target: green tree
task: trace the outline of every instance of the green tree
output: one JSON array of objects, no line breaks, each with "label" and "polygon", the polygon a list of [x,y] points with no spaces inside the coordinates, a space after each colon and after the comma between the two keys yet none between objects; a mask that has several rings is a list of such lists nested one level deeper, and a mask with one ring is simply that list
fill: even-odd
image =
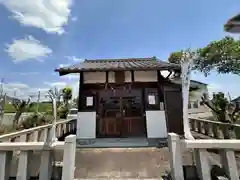
[{"label": "green tree", "polygon": [[72,98],[72,88],[68,87],[64,87],[66,88],[62,89],[62,92],[63,100],[66,106],[67,105],[68,107],[69,103],[69,102]]},{"label": "green tree", "polygon": [[32,99],[28,98],[28,100],[16,101],[14,99],[12,103],[13,105],[16,110],[15,117],[14,115],[13,125],[16,126],[18,125],[20,117],[21,116],[23,112],[28,111],[26,110],[32,107],[32,103],[30,103],[30,100]]},{"label": "green tree", "polygon": [[56,104],[58,109],[61,105],[62,90],[59,90],[59,89],[55,87],[51,89],[48,91],[48,93],[47,97],[51,99],[52,102],[55,97],[56,100]]},{"label": "green tree", "polygon": [[236,104],[229,102],[227,98],[225,97],[224,93],[220,92],[216,94],[213,94],[213,98],[210,100],[209,100],[204,97],[202,97],[203,103],[212,110],[212,112],[214,116],[218,121],[228,123],[234,123],[239,120],[240,120],[240,114],[237,106],[236,105]]},{"label": "green tree", "polygon": [[[230,37],[227,36],[220,40],[210,42],[206,47],[200,48],[196,50],[192,50],[192,53],[196,55],[194,56],[196,57],[194,62],[193,69],[197,70],[204,73],[205,77],[209,74],[211,70],[215,70],[219,73],[230,73],[240,75],[240,40],[235,40],[234,38]],[[186,51],[181,50],[181,51],[171,53],[168,59],[169,62],[174,63],[180,63],[183,55],[184,54],[182,53]]]}]

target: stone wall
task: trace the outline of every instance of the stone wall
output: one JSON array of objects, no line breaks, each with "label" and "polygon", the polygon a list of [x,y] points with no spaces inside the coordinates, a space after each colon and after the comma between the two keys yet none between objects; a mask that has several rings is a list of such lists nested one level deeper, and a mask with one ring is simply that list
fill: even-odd
[{"label": "stone wall", "polygon": [[[5,113],[3,117],[2,124],[7,125],[12,125],[13,124],[13,120],[15,115],[15,113]],[[20,121],[18,122],[20,122],[33,113],[23,113],[20,118]]]}]

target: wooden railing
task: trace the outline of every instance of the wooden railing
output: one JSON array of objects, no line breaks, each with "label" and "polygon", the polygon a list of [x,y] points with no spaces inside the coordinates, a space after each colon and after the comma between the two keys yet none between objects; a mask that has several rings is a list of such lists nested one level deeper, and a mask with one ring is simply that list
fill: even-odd
[{"label": "wooden railing", "polygon": [[221,122],[203,119],[194,118],[190,117],[192,118],[189,118],[190,126],[191,130],[200,134],[202,134],[215,139],[230,139],[235,138],[240,139],[240,125],[238,124],[223,123]]},{"label": "wooden railing", "polygon": [[[7,134],[1,135],[0,137],[0,141],[3,142],[46,142],[52,127],[52,124],[47,124],[49,125],[45,125],[32,128],[19,131]],[[64,135],[65,134],[72,132],[76,129],[76,119],[73,119],[69,120],[65,120],[56,122],[56,137],[58,138]]]},{"label": "wooden railing", "polygon": [[220,158],[222,167],[226,175],[225,179],[227,178],[231,180],[238,180],[239,178],[238,170],[235,155],[235,151],[240,149],[240,140],[226,139],[222,140],[212,139],[186,140],[181,140],[179,136],[173,133],[169,133],[168,138],[168,145],[170,153],[170,158],[171,178],[174,180],[184,180],[183,167],[182,157],[182,153],[187,150],[193,150],[195,162],[197,170],[198,177],[202,180],[211,180],[211,165],[208,154],[207,149],[219,149],[220,153]]},{"label": "wooden railing", "polygon": [[[17,172],[15,176],[17,180],[25,180],[29,179],[30,174],[29,169],[30,164],[29,162],[33,154],[37,152],[41,152],[41,157],[39,177],[40,180],[49,180],[52,176],[52,170],[53,164],[52,157],[52,152],[56,150],[64,150],[63,156],[62,175],[62,180],[73,180],[74,178],[75,159],[76,145],[76,135],[70,135],[65,138],[65,142],[56,142],[48,146],[45,142],[6,142],[0,143],[0,180],[8,180],[10,176],[10,172],[12,163],[11,162],[14,156],[14,151],[20,151],[20,154],[18,158],[18,163]],[[33,163],[39,163],[38,161]]]}]

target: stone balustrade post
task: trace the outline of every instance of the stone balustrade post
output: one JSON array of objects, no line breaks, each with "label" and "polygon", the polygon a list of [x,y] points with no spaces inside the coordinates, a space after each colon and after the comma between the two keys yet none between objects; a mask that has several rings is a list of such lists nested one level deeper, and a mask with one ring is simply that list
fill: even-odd
[{"label": "stone balustrade post", "polygon": [[197,121],[197,132],[201,134],[203,132],[202,128],[202,124],[201,121]]},{"label": "stone balustrade post", "polygon": [[177,134],[173,133],[169,133],[168,136],[168,144],[170,155],[170,162],[171,176],[173,179],[174,180],[184,180],[182,162],[182,155],[180,142],[180,138]]},{"label": "stone balustrade post", "polygon": [[204,130],[204,134],[208,136],[209,136],[210,128],[209,129],[210,126],[208,122],[204,122],[203,126]]},{"label": "stone balustrade post", "polygon": [[29,164],[31,163],[29,163],[33,152],[31,151],[21,151],[20,154],[18,164],[17,173],[17,177],[16,179],[18,180],[29,179],[30,174],[29,173]]},{"label": "stone balustrade post", "polygon": [[236,161],[235,152],[233,150],[225,149],[224,150],[220,150],[220,154],[222,167],[225,171],[227,175],[230,180],[235,180],[239,179],[238,169]]},{"label": "stone balustrade post", "polygon": [[190,120],[192,121],[192,130],[195,131],[196,131],[197,127],[197,121],[194,119]]},{"label": "stone balustrade post", "polygon": [[211,180],[210,169],[208,157],[208,155],[205,149],[196,149],[192,150],[194,151],[195,162],[196,164],[198,175],[199,175],[201,180]]},{"label": "stone balustrade post", "polygon": [[235,139],[236,137],[235,133],[234,128],[231,124],[227,124],[225,125],[226,124],[222,125],[222,130],[224,139]]},{"label": "stone balustrade post", "polygon": [[62,180],[74,180],[75,163],[76,149],[76,135],[70,135],[65,138],[64,152],[63,159],[63,165]]},{"label": "stone balustrade post", "polygon": [[217,139],[220,139],[220,135],[219,128],[218,124],[212,123],[213,137]]},{"label": "stone balustrade post", "polygon": [[0,151],[0,179],[3,180],[8,180],[10,176],[11,164],[13,153],[12,151],[8,151],[6,152],[2,151],[1,153]]}]

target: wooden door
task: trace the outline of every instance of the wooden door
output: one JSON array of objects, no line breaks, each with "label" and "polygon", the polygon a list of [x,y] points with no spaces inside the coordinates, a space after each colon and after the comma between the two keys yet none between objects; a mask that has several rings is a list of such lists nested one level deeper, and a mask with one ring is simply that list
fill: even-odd
[{"label": "wooden door", "polygon": [[122,118],[121,111],[121,102],[119,97],[110,97],[104,100],[106,101],[102,102],[101,103],[102,109],[100,120],[100,136],[105,137],[119,137],[121,132],[121,116]]},{"label": "wooden door", "polygon": [[141,92],[141,90],[133,90],[127,93],[126,90],[116,90],[114,94],[111,97],[110,93],[104,93],[107,95],[101,95],[99,104],[100,108],[99,113],[100,116],[97,125],[99,129],[99,137],[141,137],[146,135],[146,123],[143,111]]},{"label": "wooden door", "polygon": [[146,136],[146,123],[143,110],[141,92],[140,90],[133,90],[129,95],[129,96],[122,97],[122,122],[121,133],[122,137],[142,137]]},{"label": "wooden door", "polygon": [[165,91],[164,94],[166,109],[165,107],[166,118],[167,122],[168,132],[172,132],[182,135],[184,134],[183,125],[183,113],[182,96],[182,92],[178,90],[174,90],[170,91]]}]

